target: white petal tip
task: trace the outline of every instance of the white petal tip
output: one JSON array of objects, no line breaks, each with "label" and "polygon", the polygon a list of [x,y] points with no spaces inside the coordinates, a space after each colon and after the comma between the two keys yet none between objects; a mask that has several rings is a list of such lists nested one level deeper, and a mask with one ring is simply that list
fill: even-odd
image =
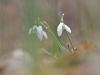
[{"label": "white petal tip", "polygon": [[71,30],[69,30],[69,33],[71,33]]},{"label": "white petal tip", "polygon": [[57,33],[59,37],[62,35],[63,30],[62,29],[58,32]]},{"label": "white petal tip", "polygon": [[60,37],[62,35],[57,35]]},{"label": "white petal tip", "polygon": [[48,37],[46,33],[46,32],[43,31],[43,34],[46,39],[48,39]]},{"label": "white petal tip", "polygon": [[38,35],[38,38],[41,42],[43,37],[40,35]]}]

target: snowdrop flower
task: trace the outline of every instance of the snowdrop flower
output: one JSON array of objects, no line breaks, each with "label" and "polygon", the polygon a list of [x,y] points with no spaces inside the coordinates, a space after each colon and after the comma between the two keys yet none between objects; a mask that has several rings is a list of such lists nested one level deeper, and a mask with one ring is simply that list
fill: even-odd
[{"label": "snowdrop flower", "polygon": [[42,41],[43,37],[43,36],[47,39],[48,38],[46,32],[43,31],[42,26],[38,26],[37,29],[37,33],[36,34],[38,38]]},{"label": "snowdrop flower", "polygon": [[70,33],[71,33],[71,29],[66,25],[62,22],[58,25],[57,30],[58,36],[62,36],[61,35],[63,31],[64,30],[65,30]]},{"label": "snowdrop flower", "polygon": [[47,40],[48,37],[45,31],[43,31],[42,26],[38,26],[37,28],[37,26],[33,26],[33,28],[30,28],[29,32],[29,36],[30,34],[34,34],[34,32],[37,36],[39,40],[40,38],[41,42],[44,36]]}]

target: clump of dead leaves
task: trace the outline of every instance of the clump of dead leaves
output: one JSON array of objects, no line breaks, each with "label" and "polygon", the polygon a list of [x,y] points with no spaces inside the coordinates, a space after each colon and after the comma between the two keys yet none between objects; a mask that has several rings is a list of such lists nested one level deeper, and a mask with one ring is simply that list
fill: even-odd
[{"label": "clump of dead leaves", "polygon": [[[66,74],[64,75],[100,75],[100,72],[99,71],[95,72],[91,70],[90,69],[90,68],[94,68],[93,65],[98,66],[100,66],[99,64],[91,63],[98,60],[99,62],[100,60],[100,59],[96,58],[99,57],[100,57],[100,55],[98,54],[100,54],[99,50],[95,44],[94,46],[94,43],[88,40],[87,40],[83,42],[77,47],[76,47],[74,51],[76,51],[72,54],[67,56],[65,55],[62,59],[57,61],[55,64],[55,66],[61,68],[65,68],[66,70]],[[98,74],[96,73],[99,72]],[[92,58],[94,59],[91,59]]]}]

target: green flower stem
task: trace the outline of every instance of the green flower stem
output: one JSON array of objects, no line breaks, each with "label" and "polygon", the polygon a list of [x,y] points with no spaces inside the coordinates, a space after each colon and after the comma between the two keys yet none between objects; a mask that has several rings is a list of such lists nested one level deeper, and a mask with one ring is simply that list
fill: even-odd
[{"label": "green flower stem", "polygon": [[41,24],[49,31],[47,32],[51,33],[54,39],[54,41],[59,42],[57,43],[60,47],[61,49],[61,45],[62,46],[54,35],[49,28],[42,23]]},{"label": "green flower stem", "polygon": [[62,14],[61,18],[61,22],[63,22],[63,20],[64,14]]},{"label": "green flower stem", "polygon": [[55,57],[53,58],[59,59],[55,56],[54,56],[46,50],[42,49],[42,51],[43,51],[49,55]]},{"label": "green flower stem", "polygon": [[72,53],[74,53],[74,46],[70,37],[70,36],[66,30],[67,35],[72,47],[72,51],[71,49]]},{"label": "green flower stem", "polygon": [[57,43],[61,49],[65,51],[66,52],[67,51],[70,55],[70,52],[65,48],[64,48],[55,36],[50,30],[48,30],[52,35],[55,41],[56,43],[57,41]]},{"label": "green flower stem", "polygon": [[[46,23],[44,24],[41,22],[39,23],[44,26],[52,36],[55,42],[56,42],[62,51],[63,49],[65,53],[67,51],[70,55],[70,53],[67,49],[63,47],[59,41],[52,32],[48,26],[49,25]],[[45,25],[46,24],[47,24],[47,26]]]}]

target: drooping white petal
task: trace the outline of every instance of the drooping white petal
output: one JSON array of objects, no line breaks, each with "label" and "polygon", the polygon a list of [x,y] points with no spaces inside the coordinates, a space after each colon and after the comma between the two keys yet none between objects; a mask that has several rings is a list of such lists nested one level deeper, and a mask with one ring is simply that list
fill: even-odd
[{"label": "drooping white petal", "polygon": [[29,35],[31,35],[32,34],[33,28],[30,28],[29,31]]},{"label": "drooping white petal", "polygon": [[46,33],[46,32],[43,31],[43,35],[47,40],[48,37]]},{"label": "drooping white petal", "polygon": [[65,30],[69,32],[70,33],[71,33],[71,29],[66,25],[65,26]]},{"label": "drooping white petal", "polygon": [[60,23],[57,28],[57,32],[60,32],[58,31],[62,30],[63,23]]},{"label": "drooping white petal", "polygon": [[58,37],[59,35],[60,37],[63,31],[62,29],[63,23],[60,23],[57,28]]},{"label": "drooping white petal", "polygon": [[43,36],[43,31],[42,26],[38,26],[37,29],[37,36],[42,42]]},{"label": "drooping white petal", "polygon": [[43,35],[43,31],[42,26],[38,26],[37,28],[37,32],[39,35]]},{"label": "drooping white petal", "polygon": [[63,31],[62,28],[58,33],[57,31],[59,37],[60,36],[61,36]]}]

